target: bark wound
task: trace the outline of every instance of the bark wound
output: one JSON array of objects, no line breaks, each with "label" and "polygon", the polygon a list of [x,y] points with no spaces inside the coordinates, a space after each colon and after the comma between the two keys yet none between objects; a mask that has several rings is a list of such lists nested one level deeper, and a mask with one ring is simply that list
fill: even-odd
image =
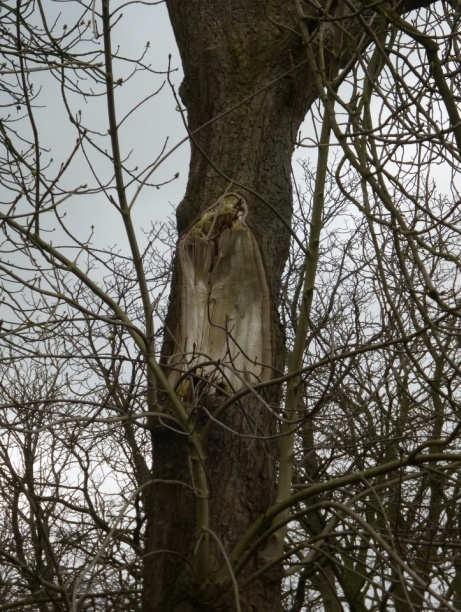
[{"label": "bark wound", "polygon": [[[176,336],[179,352],[170,358],[172,383],[176,384],[184,372],[190,372],[199,377],[206,377],[210,384],[227,386],[235,390],[247,384],[254,384],[269,377],[272,363],[270,298],[266,275],[260,251],[253,233],[246,222],[247,205],[241,194],[227,193],[205,211],[197,221],[180,238],[178,247],[181,284],[181,316]],[[179,391],[184,393],[188,385],[184,380]]]}]

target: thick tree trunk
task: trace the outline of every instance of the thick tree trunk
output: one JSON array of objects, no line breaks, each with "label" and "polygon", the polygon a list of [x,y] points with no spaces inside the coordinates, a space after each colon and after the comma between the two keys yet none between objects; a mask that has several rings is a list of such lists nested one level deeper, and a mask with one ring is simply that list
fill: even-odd
[{"label": "thick tree trunk", "polygon": [[[286,8],[269,18],[266,1],[238,0],[212,3],[172,0],[168,3],[186,73],[181,93],[188,112],[188,124],[192,136],[192,155],[187,193],[177,212],[179,240],[165,351],[169,380],[175,385],[185,370],[195,366],[195,373],[211,381],[207,389],[202,388],[199,403],[226,425],[212,424],[204,444],[210,495],[210,526],[228,553],[249,524],[270,504],[274,496],[274,474],[276,466],[276,442],[262,438],[275,432],[274,414],[255,399],[247,399],[217,414],[226,392],[270,377],[282,364],[282,345],[276,313],[280,277],[288,251],[292,203],[290,171],[294,139],[308,103],[307,88],[298,86],[306,67],[294,68],[303,58],[302,42],[288,29],[276,25],[277,20],[293,22]],[[233,609],[232,593],[223,596],[194,583],[196,578],[186,571],[196,543],[194,497],[186,487],[175,484],[156,484],[151,491],[152,506],[147,535],[148,556],[145,561],[145,610]],[[188,466],[188,438],[158,425],[154,429],[154,477],[191,484]],[[240,589],[243,610],[275,611],[280,600],[280,574],[276,567]],[[193,382],[186,379],[179,382],[178,389],[184,400],[192,400]],[[253,558],[239,578],[252,574],[264,561],[260,555]],[[215,547],[212,567],[224,564],[222,553]],[[202,429],[208,420],[204,411],[197,418],[197,427]],[[209,360],[221,365],[199,367],[200,362]],[[265,397],[274,404],[274,394]],[[273,206],[284,222],[269,207]]]},{"label": "thick tree trunk", "polygon": [[[270,505],[274,495],[277,456],[275,440],[266,438],[276,431],[277,390],[265,394],[272,411],[251,394],[220,411],[227,394],[246,384],[270,378],[283,365],[283,345],[277,317],[279,283],[289,246],[292,203],[290,172],[293,145],[300,123],[317,90],[308,74],[295,3],[278,0],[214,0],[168,0],[168,6],[183,62],[185,77],[181,90],[192,140],[192,153],[187,191],[177,213],[179,238],[164,349],[165,373],[190,411],[190,421],[202,439],[209,492],[211,544],[207,576],[200,575],[194,560],[206,534],[197,528],[197,483],[191,479],[190,436],[172,429],[166,419],[153,423],[154,482],[147,495],[146,554],[144,560],[144,612],[234,609],[232,581],[227,592],[216,588],[216,572],[250,523]],[[261,547],[237,576],[242,611],[273,612],[280,608],[280,565],[247,580],[268,561],[267,548]],[[355,52],[349,36],[347,55]],[[344,61],[335,54],[333,64]],[[364,33],[360,21],[356,31]]]}]

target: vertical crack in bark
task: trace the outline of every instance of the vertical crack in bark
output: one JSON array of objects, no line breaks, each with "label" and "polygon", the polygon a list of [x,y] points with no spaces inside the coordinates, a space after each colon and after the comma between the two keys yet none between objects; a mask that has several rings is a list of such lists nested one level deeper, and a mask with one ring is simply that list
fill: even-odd
[{"label": "vertical crack in bark", "polygon": [[170,358],[172,382],[176,383],[184,372],[191,371],[197,376],[205,376],[211,384],[225,386],[235,390],[247,384],[254,384],[269,377],[272,363],[270,296],[264,267],[259,247],[251,229],[246,223],[247,207],[246,201],[240,194],[227,193],[205,211],[197,221],[180,238],[178,247],[181,282],[181,315],[176,336],[179,352]]}]

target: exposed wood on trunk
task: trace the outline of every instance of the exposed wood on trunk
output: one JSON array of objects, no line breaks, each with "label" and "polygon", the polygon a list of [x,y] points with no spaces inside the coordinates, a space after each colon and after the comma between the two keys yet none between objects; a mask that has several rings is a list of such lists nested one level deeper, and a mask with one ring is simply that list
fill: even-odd
[{"label": "exposed wood on trunk", "polygon": [[[247,384],[255,384],[270,377],[272,358],[270,324],[271,313],[269,292],[264,268],[259,248],[253,233],[246,223],[247,206],[243,197],[233,193],[222,195],[217,203],[205,211],[189,230],[181,238],[178,245],[180,273],[182,281],[181,292],[182,314],[175,336],[180,350],[171,356],[169,362],[173,382],[184,371],[191,372],[196,379],[205,379],[215,387],[236,390]],[[193,383],[190,376],[182,380],[180,394],[184,397]]]}]

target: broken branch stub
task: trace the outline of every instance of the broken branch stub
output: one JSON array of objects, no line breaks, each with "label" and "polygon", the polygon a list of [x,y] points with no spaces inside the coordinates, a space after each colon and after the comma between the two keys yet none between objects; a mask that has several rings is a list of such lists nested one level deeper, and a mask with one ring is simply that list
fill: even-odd
[{"label": "broken branch stub", "polygon": [[179,350],[170,360],[172,382],[176,384],[186,371],[206,380],[212,385],[236,389],[265,380],[269,377],[272,363],[270,296],[264,267],[260,251],[254,235],[246,222],[247,206],[243,197],[235,193],[227,193],[205,211],[192,227],[181,236],[178,247],[181,287],[181,316],[176,337]]}]

